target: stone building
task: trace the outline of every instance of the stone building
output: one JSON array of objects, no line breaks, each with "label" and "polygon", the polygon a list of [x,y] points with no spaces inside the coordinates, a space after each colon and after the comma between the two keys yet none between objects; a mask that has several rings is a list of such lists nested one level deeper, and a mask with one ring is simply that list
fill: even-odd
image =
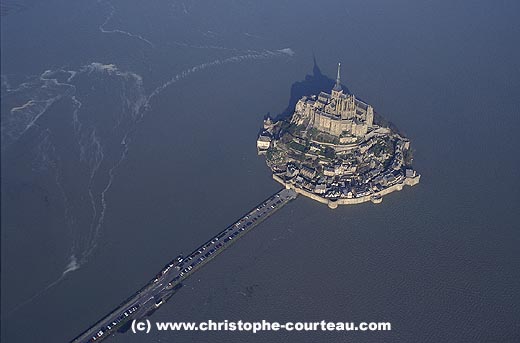
[{"label": "stone building", "polygon": [[[369,105],[356,98],[353,94],[344,94],[340,80],[340,64],[338,64],[338,70],[336,83],[330,94],[322,91],[318,96],[304,97],[300,99],[296,105],[295,112],[291,121],[297,125],[307,125],[308,129],[313,128],[331,135],[346,138],[351,138],[355,139],[364,136],[373,125],[374,114],[372,106]],[[347,139],[342,142],[348,142]]]},{"label": "stone building", "polygon": [[257,140],[257,148],[260,150],[267,150],[270,146],[271,142],[271,138],[268,136],[264,135],[260,135]]}]

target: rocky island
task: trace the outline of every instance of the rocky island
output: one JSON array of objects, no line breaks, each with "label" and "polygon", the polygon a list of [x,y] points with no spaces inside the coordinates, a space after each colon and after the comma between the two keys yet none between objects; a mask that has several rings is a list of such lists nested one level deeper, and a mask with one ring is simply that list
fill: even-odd
[{"label": "rocky island", "polygon": [[373,107],[348,92],[344,92],[340,79],[340,63],[338,69],[336,82],[330,93],[322,92],[317,95],[304,96],[297,102],[293,114],[286,118],[274,120],[267,116],[264,120],[263,128],[257,140],[258,153],[266,156],[266,161],[273,173],[273,178],[289,189],[335,208],[339,205],[355,204],[369,201],[380,203],[383,196],[397,190],[401,190],[405,185],[414,185],[419,183],[420,177],[412,167],[412,153],[410,147],[410,141],[395,128],[380,117],[375,118]]}]

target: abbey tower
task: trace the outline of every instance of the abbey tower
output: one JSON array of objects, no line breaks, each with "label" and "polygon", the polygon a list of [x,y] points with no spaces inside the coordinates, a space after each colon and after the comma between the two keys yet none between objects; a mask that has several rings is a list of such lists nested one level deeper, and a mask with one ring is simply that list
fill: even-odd
[{"label": "abbey tower", "polygon": [[337,77],[336,82],[330,93],[322,92],[317,96],[304,97],[298,101],[293,118],[293,122],[298,125],[305,125],[309,129],[314,128],[320,131],[331,135],[340,137],[340,140],[345,143],[357,140],[365,135],[372,128],[374,115],[372,106],[365,103],[356,98],[353,94],[345,94],[341,85],[340,72],[341,64],[338,63]]}]

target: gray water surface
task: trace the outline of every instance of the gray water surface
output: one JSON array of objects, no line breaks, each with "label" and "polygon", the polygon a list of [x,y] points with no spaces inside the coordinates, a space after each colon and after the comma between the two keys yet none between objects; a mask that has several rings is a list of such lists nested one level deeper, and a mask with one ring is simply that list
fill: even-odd
[{"label": "gray water surface", "polygon": [[1,18],[2,130],[2,278],[2,342],[65,342],[75,337],[148,281],[168,261],[180,253],[187,253],[281,187],[272,179],[262,157],[256,156],[255,139],[265,113],[281,114],[290,102],[291,88],[313,73],[313,55],[323,75],[334,78],[336,62],[342,61],[343,83],[409,137],[415,150],[414,166],[422,175],[420,185],[386,196],[381,205],[365,204],[332,209],[300,196],[187,281],[184,288],[150,318],[154,321],[234,320],[392,322],[392,332],[325,332],[215,333],[187,332],[117,335],[112,342],[319,342],[514,342],[519,340],[520,294],[519,207],[520,51],[517,1],[321,1],[212,2],[208,1],[82,1],[2,1],[12,9]]}]

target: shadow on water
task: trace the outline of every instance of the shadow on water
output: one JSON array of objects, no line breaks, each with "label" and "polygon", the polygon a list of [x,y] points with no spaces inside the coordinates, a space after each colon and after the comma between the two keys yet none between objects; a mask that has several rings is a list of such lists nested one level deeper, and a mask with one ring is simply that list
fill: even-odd
[{"label": "shadow on water", "polygon": [[[289,103],[287,107],[284,111],[273,118],[276,121],[285,119],[293,114],[295,106],[299,99],[304,96],[314,95],[312,94],[318,95],[321,91],[330,92],[334,86],[335,80],[323,75],[318,65],[315,57],[313,57],[313,67],[312,74],[306,75],[304,81],[298,81],[292,84]],[[344,92],[351,93],[346,86],[342,85]]]}]

